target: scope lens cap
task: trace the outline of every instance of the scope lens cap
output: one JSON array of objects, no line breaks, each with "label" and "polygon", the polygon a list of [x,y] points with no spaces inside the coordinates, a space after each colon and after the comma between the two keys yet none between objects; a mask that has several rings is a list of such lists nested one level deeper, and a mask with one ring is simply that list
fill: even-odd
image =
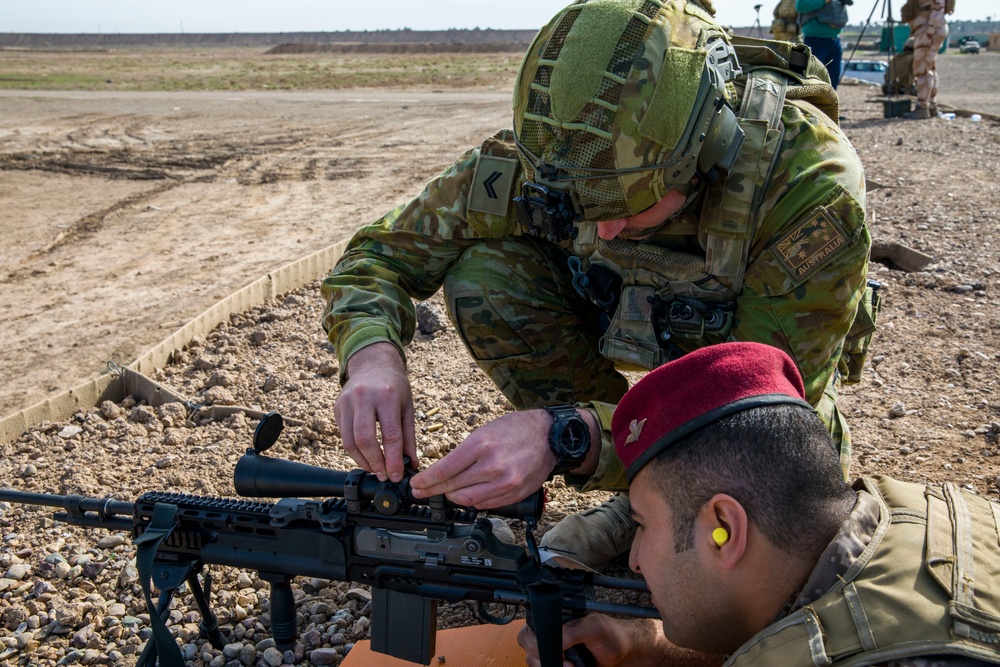
[{"label": "scope lens cap", "polygon": [[261,419],[254,432],[253,441],[253,447],[256,453],[260,453],[269,449],[277,440],[283,429],[283,418],[278,412],[271,412],[265,414]]}]

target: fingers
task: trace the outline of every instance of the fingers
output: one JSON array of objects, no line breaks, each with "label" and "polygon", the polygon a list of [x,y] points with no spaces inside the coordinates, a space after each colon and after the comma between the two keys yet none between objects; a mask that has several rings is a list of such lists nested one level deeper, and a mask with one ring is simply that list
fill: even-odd
[{"label": "fingers", "polygon": [[457,504],[487,509],[519,502],[542,486],[553,466],[554,456],[548,446],[547,439],[549,417],[543,410],[511,413],[481,427],[475,431],[450,453],[411,479],[411,489],[418,498],[441,494]]},{"label": "fingers", "polygon": [[411,480],[411,490],[416,498],[422,498],[442,494],[456,504],[485,509],[516,503],[540,488],[546,477],[535,479],[527,476],[509,460],[506,451],[496,452],[496,447],[469,439],[460,444],[457,448],[416,475]]},{"label": "fingers", "polygon": [[[374,472],[375,468],[358,443],[359,439],[363,443],[370,441],[371,437],[364,433],[364,424],[372,423],[372,431],[374,431],[374,423],[373,418],[367,419],[358,415],[355,407],[343,393],[334,404],[334,415],[339,428],[343,446],[345,450],[358,466],[367,471]],[[376,464],[382,458],[380,453],[375,462]]]},{"label": "fingers", "polygon": [[395,404],[385,403],[377,406],[374,419],[378,422],[381,433],[381,449],[377,437],[373,436],[373,440],[367,443],[368,449],[364,452],[371,451],[376,456],[385,456],[378,462],[383,466],[380,474],[378,469],[374,470],[382,482],[387,478],[394,482],[402,480],[404,472],[404,455],[409,455],[416,465],[414,425],[414,415],[412,403]]},{"label": "fingers", "polygon": [[460,446],[416,475],[411,480],[411,490],[416,498],[424,498],[436,495],[446,495],[450,501],[460,505],[473,506],[483,509],[509,504],[505,499],[507,494],[502,491],[503,483],[495,477],[491,478],[491,471],[481,463],[477,452],[474,447],[464,447]]},{"label": "fingers", "polygon": [[529,667],[540,667],[536,637],[534,632],[525,624],[519,631],[517,637],[517,642],[521,648],[525,651],[526,657],[526,665]]},{"label": "fingers", "polygon": [[[526,657],[525,663],[529,667],[541,667],[537,642],[537,638],[534,632],[525,624],[520,629],[517,636],[517,642],[521,648],[525,651]],[[575,667],[572,663],[568,661],[563,661],[563,667]],[[564,647],[570,645],[566,643],[565,627],[564,625]]]},{"label": "fingers", "polygon": [[380,481],[388,479],[398,483],[403,477],[403,457],[405,452],[415,459],[415,443],[412,405],[408,406],[390,402],[348,401],[339,400],[335,405],[335,417],[339,425],[344,448],[360,467],[377,475]]},{"label": "fingers", "polygon": [[408,454],[415,460],[416,450],[413,400],[402,359],[394,346],[388,343],[376,343],[360,350],[349,361],[348,378],[334,406],[335,417],[339,426],[344,448],[360,467],[376,474],[380,481],[390,479],[396,483],[403,478],[403,455]]}]

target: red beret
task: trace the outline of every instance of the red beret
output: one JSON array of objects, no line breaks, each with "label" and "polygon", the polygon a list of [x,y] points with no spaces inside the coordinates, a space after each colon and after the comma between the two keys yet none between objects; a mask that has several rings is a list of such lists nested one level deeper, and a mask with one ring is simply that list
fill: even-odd
[{"label": "red beret", "polygon": [[804,386],[797,367],[785,352],[765,344],[746,342],[734,342],[714,345],[699,349],[649,372],[627,392],[618,405],[613,417],[612,430],[616,451],[624,463],[629,483],[645,464],[678,440],[724,416],[755,407],[776,404],[794,404],[813,409],[804,399]]}]

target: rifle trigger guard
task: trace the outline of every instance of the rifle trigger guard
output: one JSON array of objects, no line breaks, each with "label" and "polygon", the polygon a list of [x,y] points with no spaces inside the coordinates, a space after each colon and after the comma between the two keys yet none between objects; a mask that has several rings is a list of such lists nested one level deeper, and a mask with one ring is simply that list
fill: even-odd
[{"label": "rifle trigger guard", "polygon": [[500,616],[496,616],[487,611],[487,605],[492,603],[485,603],[481,601],[477,601],[476,606],[476,610],[478,618],[483,621],[495,625],[506,625],[512,622],[516,616],[518,609],[517,605],[503,604],[504,615]]}]

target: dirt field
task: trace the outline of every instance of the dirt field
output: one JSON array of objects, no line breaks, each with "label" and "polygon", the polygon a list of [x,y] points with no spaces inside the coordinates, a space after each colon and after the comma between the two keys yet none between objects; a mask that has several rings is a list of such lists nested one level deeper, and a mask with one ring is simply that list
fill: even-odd
[{"label": "dirt field", "polygon": [[359,92],[259,94],[3,94],[0,132],[0,229],[7,241],[0,250],[0,319],[5,323],[0,414],[9,414],[101,372],[109,359],[125,363],[224,296],[276,268],[340,240],[381,211],[406,198],[465,148],[509,123],[507,95],[501,93]]},{"label": "dirt field", "polygon": [[[6,241],[0,250],[0,315],[3,331],[0,413],[7,414],[102,372],[108,359],[126,363],[222,297],[278,267],[338,240],[404,199],[466,148],[509,122],[509,78],[479,88],[297,92],[117,93],[0,93],[0,228]],[[872,88],[846,84],[841,88],[843,125],[858,150],[870,180],[869,221],[876,244],[903,243],[932,257],[922,272],[904,271],[883,259],[872,263],[872,277],[883,283],[884,309],[864,380],[844,392],[842,404],[855,436],[855,474],[888,473],[911,481],[954,481],[993,498],[1000,497],[1000,272],[998,266],[1000,130],[1000,54],[943,57],[941,102],[961,111],[957,119],[916,122],[884,118]],[[246,448],[252,423],[238,416],[218,423],[194,423],[175,411],[126,404],[95,409],[60,424],[45,424],[0,450],[0,481],[23,490],[131,497],[150,488],[231,496],[231,465]],[[280,455],[333,467],[345,467],[332,414],[337,375],[318,328],[319,300],[315,284],[230,321],[180,355],[156,379],[201,403],[235,404],[282,412],[307,423],[283,436]],[[72,656],[95,663],[131,664],[141,633],[106,620],[116,600],[138,615],[142,603],[127,580],[128,544],[94,550],[94,536],[46,523],[44,512],[2,511],[4,567],[23,561],[39,574],[53,549],[82,571],[43,578],[68,600],[100,593],[73,630],[60,634],[53,607],[33,614],[38,631],[10,638],[0,658],[50,665]],[[475,427],[510,408],[466,356],[453,332],[447,330],[415,340],[410,353],[423,464],[445,453]],[[310,643],[282,662],[301,663],[315,647],[342,652],[366,634],[363,623],[338,634],[321,605],[363,616],[363,604],[316,580],[303,584],[302,612],[310,619]],[[237,573],[227,573],[217,583],[223,626],[251,648],[267,634],[259,597]],[[221,665],[219,652],[196,646],[196,627],[178,612],[175,627],[192,651],[191,664]],[[570,492],[553,482],[547,523],[596,500]],[[30,604],[4,595],[0,611],[10,635],[28,615]],[[229,616],[238,603],[251,616],[242,622]],[[0,581],[26,598],[32,587]],[[91,560],[107,569],[80,577]],[[969,112],[987,115],[973,123]]]},{"label": "dirt field", "polygon": [[[348,236],[355,228],[413,193],[458,153],[509,122],[510,71],[502,70],[493,82],[461,91],[372,89],[318,92],[206,92],[192,93],[0,92],[0,230],[7,242],[0,249],[0,321],[5,322],[0,360],[0,416],[12,413],[102,372],[107,361],[127,362],[217,300],[275,268]],[[942,101],[955,107],[1000,115],[1000,53],[942,57]],[[882,182],[893,165],[891,145],[885,164],[878,146],[885,131],[918,134],[917,129],[882,119],[871,88],[845,85],[842,89],[848,133],[856,133],[872,179]],[[14,67],[4,59],[12,56],[23,67],[24,53],[0,52],[0,66]],[[992,175],[978,182],[985,191],[993,179]],[[959,122],[948,132],[969,129]],[[973,206],[977,195],[960,203]]]}]

